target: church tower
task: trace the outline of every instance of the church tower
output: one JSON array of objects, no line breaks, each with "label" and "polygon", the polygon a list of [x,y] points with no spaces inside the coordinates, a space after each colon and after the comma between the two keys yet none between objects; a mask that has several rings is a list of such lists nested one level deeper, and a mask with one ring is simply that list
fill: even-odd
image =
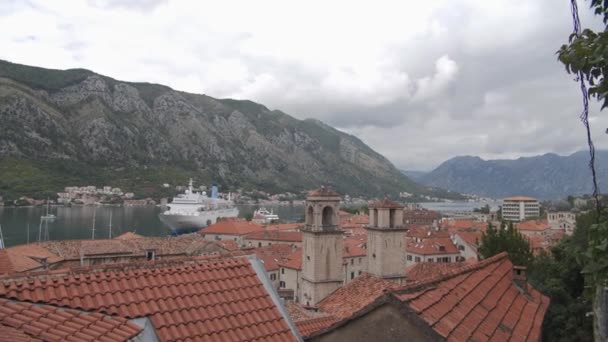
[{"label": "church tower", "polygon": [[371,204],[369,211],[369,215],[370,221],[367,227],[367,250],[368,272],[374,275],[400,284],[405,283],[406,254],[405,249],[405,235],[406,231],[403,221],[403,206],[387,199]]},{"label": "church tower", "polygon": [[314,306],[325,297],[343,285],[342,263],[343,233],[339,225],[339,208],[340,198],[338,194],[327,188],[322,187],[309,193],[305,204],[305,226],[300,230],[303,234],[302,276],[301,303],[308,306]]}]

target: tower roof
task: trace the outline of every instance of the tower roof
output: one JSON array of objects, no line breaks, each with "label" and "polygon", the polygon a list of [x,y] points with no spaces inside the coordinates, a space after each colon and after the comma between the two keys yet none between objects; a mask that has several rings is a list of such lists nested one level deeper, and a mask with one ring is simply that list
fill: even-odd
[{"label": "tower roof", "polygon": [[370,208],[377,209],[381,209],[379,208],[386,209],[402,209],[404,206],[396,202],[392,201],[387,198],[383,198],[385,199],[376,202],[371,205],[370,204]]},{"label": "tower roof", "polygon": [[336,197],[340,195],[334,191],[330,188],[323,186],[321,186],[321,187],[317,189],[310,192],[309,192],[308,196],[321,197]]}]

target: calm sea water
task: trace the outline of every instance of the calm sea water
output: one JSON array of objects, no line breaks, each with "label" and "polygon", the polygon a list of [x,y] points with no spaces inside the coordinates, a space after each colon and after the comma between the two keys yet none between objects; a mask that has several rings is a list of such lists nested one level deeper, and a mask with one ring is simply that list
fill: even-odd
[{"label": "calm sea water", "polygon": [[[46,214],[46,207],[4,208],[0,206],[0,223],[6,247],[34,241],[38,241],[39,235],[44,239],[48,230],[48,239],[54,240],[65,239],[87,239],[92,237],[93,217],[95,217],[95,238],[105,238],[109,237],[110,215],[112,219],[112,235],[115,236],[130,231],[147,236],[168,236],[169,230],[158,218],[161,208],[153,206],[140,207],[82,206],[72,207],[51,207],[50,212],[58,217],[54,220],[41,222],[40,217]],[[304,216],[303,206],[275,206],[266,208],[271,209],[282,219],[289,221],[296,221]],[[244,217],[258,208],[257,206],[239,206],[239,216]]]}]

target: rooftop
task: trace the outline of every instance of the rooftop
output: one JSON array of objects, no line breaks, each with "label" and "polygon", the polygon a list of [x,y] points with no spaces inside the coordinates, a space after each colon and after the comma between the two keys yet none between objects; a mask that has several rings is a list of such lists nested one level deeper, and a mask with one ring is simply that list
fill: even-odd
[{"label": "rooftop", "polygon": [[288,231],[269,231],[266,230],[262,231],[258,231],[251,233],[247,234],[244,238],[246,240],[266,240],[270,241],[293,242],[302,242],[302,233],[298,232]]},{"label": "rooftop", "polygon": [[514,196],[512,197],[504,198],[503,201],[538,201],[537,199],[529,197],[523,196]]},{"label": "rooftop", "polygon": [[219,221],[205,228],[200,230],[199,233],[204,234],[211,234],[234,235],[244,235],[258,231],[263,231],[264,227],[256,223],[237,218],[231,218]]},{"label": "rooftop", "polygon": [[281,313],[254,268],[254,261],[245,258],[223,259],[195,258],[181,260],[146,262],[77,269],[0,277],[0,297],[11,300],[64,307],[79,310],[94,311],[101,314],[117,316],[126,319],[147,317],[161,342],[189,339],[206,340],[256,340],[260,339],[282,341],[296,340],[285,318]]},{"label": "rooftop", "polygon": [[532,231],[542,231],[546,230],[551,229],[550,225],[546,219],[542,220],[531,220],[525,221],[515,224],[515,228],[519,230]]},{"label": "rooftop", "polygon": [[321,334],[364,314],[372,308],[389,303],[389,305],[403,305],[406,309],[401,312],[411,311],[439,336],[449,341],[540,341],[543,320],[549,304],[549,299],[526,283],[524,290],[513,282],[513,265],[505,252],[485,260],[441,272],[436,276],[428,277],[405,286],[396,288],[394,284],[367,274],[359,277],[322,300],[318,305],[322,310],[336,317],[340,320],[328,328],[315,332]]},{"label": "rooftop", "polygon": [[143,328],[122,317],[113,317],[94,312],[90,313],[77,310],[60,308],[49,305],[41,305],[4,299],[0,299],[0,333],[7,328],[12,331],[21,333],[21,337],[17,339],[11,338],[12,341],[26,340],[31,341],[35,340],[54,341],[117,341],[130,339],[141,333]]},{"label": "rooftop", "polygon": [[433,237],[424,239],[419,242],[411,241],[407,243],[406,250],[409,253],[424,255],[438,255],[459,254],[459,251],[450,238],[436,237]]}]

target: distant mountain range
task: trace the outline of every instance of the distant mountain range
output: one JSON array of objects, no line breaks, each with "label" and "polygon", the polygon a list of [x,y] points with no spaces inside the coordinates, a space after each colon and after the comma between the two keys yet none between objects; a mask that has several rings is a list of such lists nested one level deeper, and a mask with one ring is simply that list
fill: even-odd
[{"label": "distant mountain range", "polygon": [[[582,151],[566,156],[560,156],[552,153],[531,157],[524,157],[513,160],[484,160],[478,157],[468,156],[461,156],[450,159],[444,162],[431,172],[404,171],[410,178],[427,185],[443,188],[462,193],[467,193],[498,198],[516,195],[525,195],[545,199],[552,199],[563,198],[569,195],[588,194],[592,192],[591,172],[588,166],[589,158],[588,152]],[[601,191],[603,185],[608,184],[605,180],[608,179],[608,151],[596,151],[596,168]]]},{"label": "distant mountain range", "polygon": [[428,189],[415,183],[396,169],[388,160],[355,137],[337,130],[317,120],[298,120],[278,110],[270,110],[263,105],[248,101],[221,99],[178,91],[159,84],[122,82],[84,69],[52,70],[0,61],[0,196],[11,197],[25,194],[43,196],[62,190],[63,186],[84,184],[121,186],[143,195],[156,191],[162,183],[185,184],[191,176],[199,184],[217,183],[225,189],[257,189],[275,193],[286,191],[298,192],[325,184],[344,194],[359,195],[395,194],[401,191],[424,194]]}]

